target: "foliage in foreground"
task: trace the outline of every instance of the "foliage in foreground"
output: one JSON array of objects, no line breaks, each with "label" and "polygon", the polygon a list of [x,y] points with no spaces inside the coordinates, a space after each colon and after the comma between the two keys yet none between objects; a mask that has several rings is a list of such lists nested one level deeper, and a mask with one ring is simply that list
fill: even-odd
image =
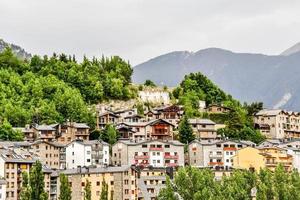
[{"label": "foliage in foreground", "polygon": [[257,191],[257,200],[300,200],[300,177],[298,172],[294,171],[287,174],[282,166],[278,166],[274,172],[267,170],[262,170],[258,173],[247,171],[238,170],[233,172],[233,174],[229,177],[223,177],[223,179],[219,181],[215,180],[212,171],[208,169],[199,169],[191,167],[181,168],[179,170],[172,181],[168,177],[167,180],[166,188],[160,191],[158,199],[161,200],[179,200],[180,196],[184,200],[238,200],[251,200],[251,189],[256,187]]},{"label": "foliage in foreground", "polygon": [[23,172],[22,177],[23,177],[22,190],[21,188],[20,199],[23,200],[46,200],[48,199],[48,195],[45,190],[44,174],[42,168],[42,164],[38,161],[35,162],[35,163],[30,170],[29,176],[27,172]]}]

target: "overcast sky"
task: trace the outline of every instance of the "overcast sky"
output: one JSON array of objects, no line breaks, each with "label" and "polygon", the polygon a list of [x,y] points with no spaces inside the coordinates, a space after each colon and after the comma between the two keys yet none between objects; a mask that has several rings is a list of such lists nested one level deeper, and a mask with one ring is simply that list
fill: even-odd
[{"label": "overcast sky", "polygon": [[252,52],[268,54],[278,54],[287,48],[300,41],[300,0],[294,0],[0,0],[0,37],[8,42],[18,44],[31,53],[44,55],[56,52],[63,52],[69,54],[74,54],[80,57],[84,54],[88,56],[113,55],[119,55],[135,65],[162,54],[178,50],[196,51],[204,48],[213,47],[225,48],[237,52]]}]

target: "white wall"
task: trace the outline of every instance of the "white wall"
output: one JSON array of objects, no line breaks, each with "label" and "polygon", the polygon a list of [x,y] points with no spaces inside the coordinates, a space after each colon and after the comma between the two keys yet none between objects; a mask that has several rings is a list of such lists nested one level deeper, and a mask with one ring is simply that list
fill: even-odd
[{"label": "white wall", "polygon": [[77,168],[77,166],[87,166],[91,165],[92,161],[91,160],[91,146],[86,146],[77,142],[73,142],[66,147],[66,167],[69,168]]},{"label": "white wall", "polygon": [[5,184],[1,185],[0,183],[0,200],[5,200],[6,198],[6,185]]},{"label": "white wall", "polygon": [[109,145],[104,145],[103,148],[103,164],[105,164],[109,165],[110,162],[109,157]]}]

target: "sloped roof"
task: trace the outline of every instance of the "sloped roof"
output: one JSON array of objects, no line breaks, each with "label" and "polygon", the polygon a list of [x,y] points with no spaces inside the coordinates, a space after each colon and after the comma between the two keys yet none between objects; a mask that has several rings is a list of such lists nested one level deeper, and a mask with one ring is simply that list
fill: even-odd
[{"label": "sloped roof", "polygon": [[193,119],[189,119],[189,123],[192,124],[202,124],[211,125],[215,125],[216,123],[209,119],[202,119],[197,118]]}]

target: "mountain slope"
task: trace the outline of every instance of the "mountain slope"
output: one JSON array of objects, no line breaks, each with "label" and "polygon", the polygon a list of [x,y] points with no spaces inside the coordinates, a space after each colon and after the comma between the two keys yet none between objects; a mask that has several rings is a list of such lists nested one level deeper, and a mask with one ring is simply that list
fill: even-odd
[{"label": "mountain slope", "polygon": [[300,51],[300,42],[296,44],[283,52],[280,54],[286,56],[291,55]]},{"label": "mountain slope", "polygon": [[10,47],[13,51],[15,54],[16,55],[20,58],[27,59],[29,59],[33,56],[29,53],[28,53],[22,48],[21,47],[14,44],[10,44],[1,39],[0,40],[0,52],[2,52],[6,47]]},{"label": "mountain slope", "polygon": [[300,52],[296,51],[290,55],[269,56],[260,54],[236,53],[226,50],[214,48],[209,48],[193,53],[182,51],[174,52],[157,57],[134,67],[133,81],[137,83],[141,83],[148,79],[154,80],[157,84],[164,84],[170,86],[174,86],[180,83],[180,82],[186,74],[199,71],[213,81],[225,91],[231,94],[236,98],[242,101],[252,102],[255,101],[263,101],[267,107],[277,107],[296,110],[300,110],[300,80],[299,76],[300,72]]}]

